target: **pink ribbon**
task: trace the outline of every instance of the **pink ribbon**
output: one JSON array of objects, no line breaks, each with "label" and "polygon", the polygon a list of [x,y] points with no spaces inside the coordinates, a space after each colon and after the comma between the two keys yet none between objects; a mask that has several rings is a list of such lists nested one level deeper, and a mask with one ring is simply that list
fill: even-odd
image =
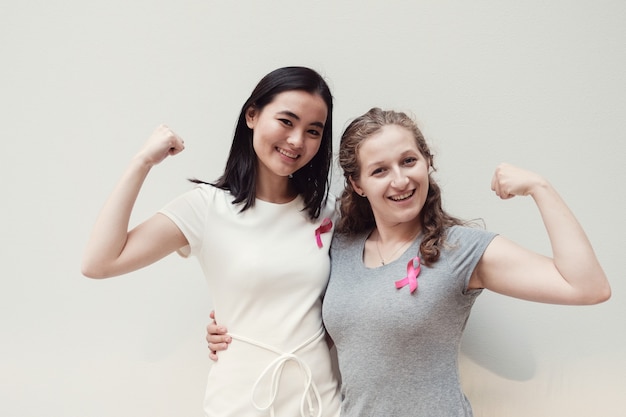
[{"label": "pink ribbon", "polygon": [[323,244],[322,245],[321,234],[329,232],[332,228],[332,222],[330,218],[324,218],[322,221],[321,225],[315,230],[315,235],[318,248],[322,248]]},{"label": "pink ribbon", "polygon": [[[416,292],[414,291],[417,290],[418,286],[417,278],[421,270],[420,258],[416,256],[409,261],[407,265],[407,276],[404,278],[395,282],[395,286],[399,289],[402,288],[408,284],[410,289],[410,293]],[[418,265],[415,268],[415,262]]]}]

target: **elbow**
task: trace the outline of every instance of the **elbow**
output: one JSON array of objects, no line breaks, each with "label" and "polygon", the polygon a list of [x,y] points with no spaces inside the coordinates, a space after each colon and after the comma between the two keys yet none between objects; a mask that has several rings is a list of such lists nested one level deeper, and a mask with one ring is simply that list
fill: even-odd
[{"label": "elbow", "polygon": [[610,286],[607,282],[603,289],[596,294],[596,298],[592,304],[599,304],[607,301],[611,298],[612,292]]},{"label": "elbow", "polygon": [[84,260],[81,266],[81,273],[84,277],[92,279],[102,279],[110,277],[110,275],[106,274],[105,270],[94,263]]},{"label": "elbow", "polygon": [[599,286],[596,296],[595,304],[603,303],[607,301],[611,298],[612,292],[608,279],[603,271],[601,274],[602,280],[602,285]]},{"label": "elbow", "polygon": [[84,277],[92,279],[101,279],[106,278],[106,276],[95,269],[86,268],[85,266],[81,267],[81,272]]},{"label": "elbow", "polygon": [[611,296],[611,292],[609,289],[606,293],[596,294],[590,297],[587,297],[578,304],[580,305],[595,305],[603,303],[609,300]]},{"label": "elbow", "polygon": [[580,304],[589,305],[593,305],[600,304],[607,301],[611,298],[612,292],[609,283],[605,279],[604,285],[599,286],[592,291],[587,292],[581,296]]}]

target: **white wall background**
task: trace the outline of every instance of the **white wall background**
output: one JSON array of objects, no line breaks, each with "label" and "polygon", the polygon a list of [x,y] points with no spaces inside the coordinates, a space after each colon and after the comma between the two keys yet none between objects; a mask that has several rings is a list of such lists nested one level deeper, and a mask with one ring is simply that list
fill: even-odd
[{"label": "white wall background", "polygon": [[204,383],[209,363],[203,335],[211,305],[197,263],[172,256],[158,264],[124,277],[99,282],[81,277],[79,270],[82,248],[99,209],[126,164],[157,124],[165,121],[186,139],[187,151],[153,170],[137,204],[135,223],[189,187],[187,176],[212,180],[222,171],[239,108],[261,76],[280,65],[307,65],[326,75],[336,97],[335,142],[347,120],[375,105],[414,112],[434,148],[448,211],[465,218],[482,217],[489,228],[546,254],[550,248],[531,200],[499,201],[489,190],[492,169],[503,160],[541,172],[556,185],[586,228],[615,292],[608,303],[590,307],[560,307],[524,302],[487,293],[480,297],[468,326],[461,357],[464,386],[478,416],[624,416],[623,397],[626,390],[626,306],[624,273],[626,116],[626,1],[461,1],[296,1],[0,0],[0,166],[2,203],[0,207],[0,416],[133,417],[201,416]]}]

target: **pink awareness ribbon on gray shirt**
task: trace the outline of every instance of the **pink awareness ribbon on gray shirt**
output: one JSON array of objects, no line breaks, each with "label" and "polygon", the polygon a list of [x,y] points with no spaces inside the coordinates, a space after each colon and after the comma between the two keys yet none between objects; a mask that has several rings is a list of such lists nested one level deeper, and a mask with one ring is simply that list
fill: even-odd
[{"label": "pink awareness ribbon on gray shirt", "polygon": [[[416,291],[418,287],[417,277],[420,274],[421,268],[420,258],[417,255],[408,262],[407,267],[407,276],[404,278],[395,282],[395,286],[399,289],[402,288],[408,284],[410,289],[410,294]],[[417,267],[414,265],[417,264]]]}]

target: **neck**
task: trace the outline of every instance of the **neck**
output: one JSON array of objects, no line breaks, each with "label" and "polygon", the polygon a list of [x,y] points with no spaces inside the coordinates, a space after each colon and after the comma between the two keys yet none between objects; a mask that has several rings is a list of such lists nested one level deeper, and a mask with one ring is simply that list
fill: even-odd
[{"label": "neck", "polygon": [[290,183],[289,179],[286,177],[282,177],[269,181],[267,180],[263,181],[260,177],[256,186],[255,197],[261,200],[273,203],[285,203],[293,200],[297,195]]},{"label": "neck", "polygon": [[421,232],[421,227],[411,224],[403,224],[388,228],[377,227],[367,239],[371,242],[369,247],[375,246],[377,256],[381,266],[393,261],[400,257]]},{"label": "neck", "polygon": [[420,224],[415,222],[408,223],[403,223],[390,226],[386,226],[378,224],[370,236],[370,239],[377,240],[383,245],[393,244],[399,242],[413,241],[418,236],[422,229]]}]

